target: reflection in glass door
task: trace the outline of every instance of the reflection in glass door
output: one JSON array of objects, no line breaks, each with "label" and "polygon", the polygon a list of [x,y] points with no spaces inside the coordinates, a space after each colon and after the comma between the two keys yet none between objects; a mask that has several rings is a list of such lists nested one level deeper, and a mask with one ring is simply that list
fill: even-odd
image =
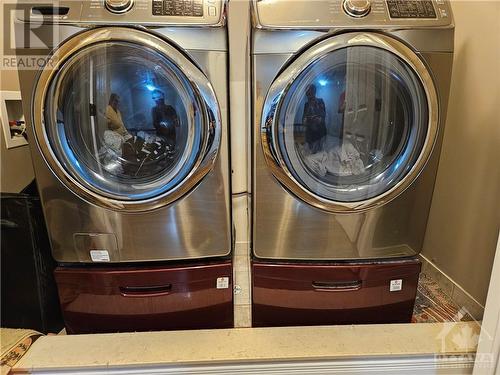
[{"label": "reflection in glass door", "polygon": [[333,51],[312,62],[301,73],[286,92],[279,113],[278,145],[287,167],[296,180],[312,193],[332,201],[343,202],[354,202],[366,200],[384,193],[402,180],[420,156],[425,140],[428,123],[428,108],[425,91],[416,73],[399,57],[383,49],[366,46],[354,46]]},{"label": "reflection in glass door", "polygon": [[187,77],[168,58],[146,47],[124,42],[105,42],[83,49],[68,60],[50,85],[46,105],[46,130],[52,150],[68,172],[83,184],[100,194],[129,200],[153,197],[174,186],[191,171],[202,146],[204,132],[202,115],[205,111]]}]

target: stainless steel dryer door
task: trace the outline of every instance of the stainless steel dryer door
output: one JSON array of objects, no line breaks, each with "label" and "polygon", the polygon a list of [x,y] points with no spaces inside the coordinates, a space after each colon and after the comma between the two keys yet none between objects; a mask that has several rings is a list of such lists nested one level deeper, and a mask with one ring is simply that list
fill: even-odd
[{"label": "stainless steel dryer door", "polygon": [[433,80],[421,59],[403,43],[382,34],[357,32],[332,36],[308,49],[287,66],[271,85],[264,106],[261,128],[262,145],[268,167],[284,187],[306,203],[329,212],[340,213],[360,212],[384,204],[401,194],[419,175],[430,156],[438,132],[438,102]]},{"label": "stainless steel dryer door", "polygon": [[74,36],[53,52],[51,61],[39,76],[33,99],[33,122],[37,143],[46,162],[53,172],[69,189],[90,203],[115,210],[138,212],[158,208],[174,202],[192,189],[211,169],[217,156],[221,134],[221,121],[219,107],[215,94],[206,76],[184,54],[161,38],[141,30],[119,27],[110,27],[90,30]]}]

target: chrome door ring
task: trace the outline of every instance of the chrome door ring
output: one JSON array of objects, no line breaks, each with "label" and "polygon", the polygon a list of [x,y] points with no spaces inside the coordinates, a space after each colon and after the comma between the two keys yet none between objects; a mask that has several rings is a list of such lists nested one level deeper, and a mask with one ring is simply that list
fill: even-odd
[{"label": "chrome door ring", "polygon": [[[82,32],[72,37],[52,52],[51,61],[39,74],[32,99],[32,117],[35,137],[37,145],[47,165],[59,180],[73,192],[92,204],[114,210],[133,212],[139,212],[156,209],[172,203],[181,198],[196,186],[212,168],[216,160],[221,139],[221,117],[220,110],[214,90],[203,72],[182,53],[163,39],[151,33],[133,28],[119,27],[103,27]],[[204,124],[205,132],[200,154],[193,167],[186,177],[172,189],[152,198],[141,200],[130,200],[122,199],[118,196],[111,196],[100,193],[89,185],[85,185],[67,171],[60,162],[51,147],[46,131],[44,113],[46,98],[51,82],[57,77],[65,62],[82,49],[103,42],[112,41],[128,42],[138,45],[147,46],[166,57],[182,70],[204,107]]]}]

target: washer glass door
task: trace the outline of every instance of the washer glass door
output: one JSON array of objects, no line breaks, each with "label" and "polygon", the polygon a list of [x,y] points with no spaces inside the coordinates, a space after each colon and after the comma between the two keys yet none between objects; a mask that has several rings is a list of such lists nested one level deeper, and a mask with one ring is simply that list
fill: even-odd
[{"label": "washer glass door", "polygon": [[[400,185],[421,158],[424,148],[428,153],[434,141],[428,130],[430,117],[427,93],[418,74],[402,57],[391,51],[371,44],[353,45],[334,48],[326,53],[321,52],[300,69],[295,66],[285,71],[284,76],[290,71],[296,73],[295,77],[280,77],[270,91],[269,101],[278,82],[291,82],[274,99],[275,106],[265,117],[265,141],[272,139],[270,147],[284,172],[285,185],[307,201],[319,207],[342,211],[345,207],[353,209],[373,206],[375,200]],[[406,188],[412,181],[405,181]]]},{"label": "washer glass door", "polygon": [[[52,71],[46,85],[42,133],[49,148],[44,154],[56,174],[62,175],[63,182],[69,180],[85,198],[93,200],[102,205],[141,210],[150,206],[144,202],[158,205],[158,197],[165,198],[163,204],[173,202],[167,196],[181,187],[194,174],[214,141],[215,127],[219,127],[215,96],[201,72],[196,72],[205,80],[201,88],[180,67],[197,70],[190,61],[179,53],[178,58],[184,65],[180,65],[159,48],[155,50],[146,44],[153,38],[143,32],[129,29],[122,40],[107,37],[100,42],[84,45],[68,57],[61,57],[59,69]],[[135,35],[137,40],[125,41]],[[145,44],[139,44],[144,37]]]}]

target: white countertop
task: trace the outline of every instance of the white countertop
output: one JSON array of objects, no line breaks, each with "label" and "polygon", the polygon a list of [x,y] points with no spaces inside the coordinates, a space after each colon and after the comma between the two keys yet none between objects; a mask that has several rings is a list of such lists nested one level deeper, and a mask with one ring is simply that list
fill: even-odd
[{"label": "white countertop", "polygon": [[29,351],[14,367],[14,373],[62,369],[103,369],[133,367],[170,365],[198,365],[220,363],[251,363],[271,361],[282,361],[327,360],[358,357],[389,356],[416,356],[435,354],[456,355],[475,352],[480,328],[477,322],[455,323],[401,324],[300,327],[268,328],[243,328],[212,330],[156,332],[85,335],[72,335],[46,336],[37,340]]}]

